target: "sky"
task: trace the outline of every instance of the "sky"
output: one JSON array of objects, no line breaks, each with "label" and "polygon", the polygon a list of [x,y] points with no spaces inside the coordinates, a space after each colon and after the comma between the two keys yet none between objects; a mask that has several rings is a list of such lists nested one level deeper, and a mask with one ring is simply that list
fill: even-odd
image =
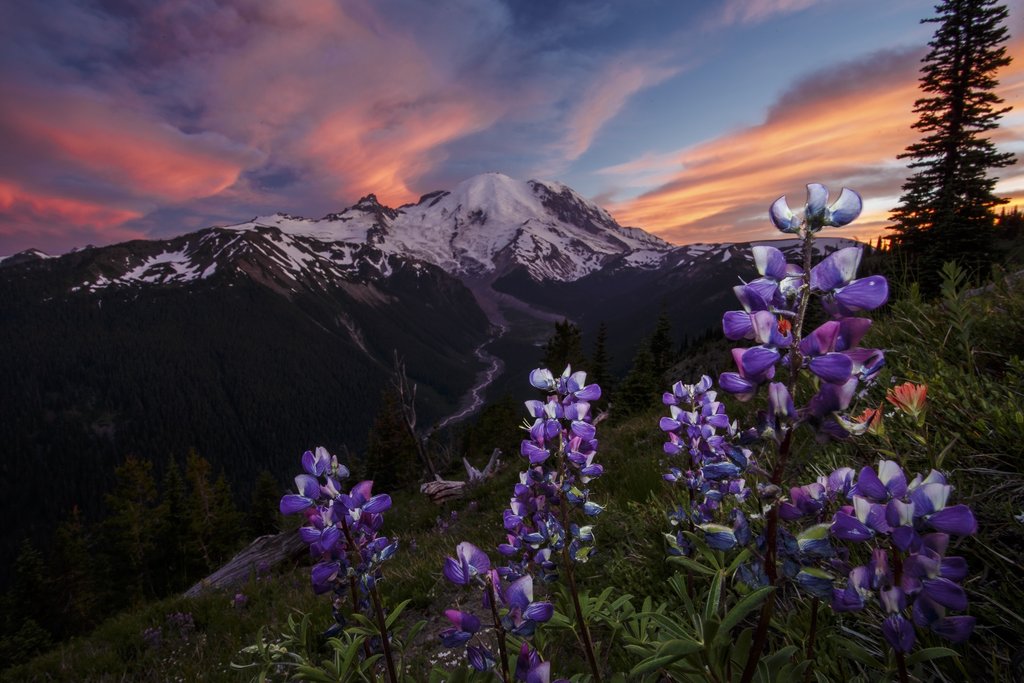
[{"label": "sky", "polygon": [[[643,228],[677,244],[777,237],[766,218],[768,204],[784,193],[798,207],[809,182],[856,189],[866,198],[862,219],[834,233],[868,240],[882,233],[908,171],[897,155],[918,136],[911,128],[920,64],[935,26],[919,22],[933,13],[933,2],[918,0],[564,0],[51,0],[0,5],[0,256],[33,247],[52,253],[128,240],[166,237],[280,211],[314,218],[342,209],[370,192],[393,207],[487,171],[563,182],[608,209],[621,224]],[[1022,157],[1018,165],[999,170],[998,193],[1024,206],[1024,30],[1024,0],[1010,0],[1010,52],[1017,60],[999,73],[999,95],[1012,107],[994,137],[1000,148]]]}]

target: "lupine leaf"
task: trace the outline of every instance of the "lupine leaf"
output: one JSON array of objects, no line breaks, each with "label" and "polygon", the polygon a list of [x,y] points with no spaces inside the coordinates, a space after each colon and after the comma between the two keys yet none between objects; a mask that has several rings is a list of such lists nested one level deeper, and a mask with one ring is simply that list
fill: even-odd
[{"label": "lupine leaf", "polygon": [[657,652],[658,656],[672,656],[681,658],[699,651],[703,649],[704,645],[697,641],[681,639],[672,639],[664,643],[659,647]]},{"label": "lupine leaf", "polygon": [[631,678],[653,672],[663,667],[676,661],[679,657],[671,656],[656,656],[643,661],[636,665],[630,672]]},{"label": "lupine leaf", "polygon": [[704,612],[704,617],[705,621],[713,619],[717,614],[721,599],[722,577],[722,573],[716,573],[712,582],[708,596]]},{"label": "lupine leaf", "polygon": [[738,625],[746,615],[757,608],[775,589],[770,586],[766,586],[746,596],[730,610],[722,620],[718,636],[719,639],[728,638],[730,631]]},{"label": "lupine leaf", "polygon": [[748,549],[744,549],[735,557],[726,570],[726,574],[730,576],[736,572],[739,566],[745,562],[750,556],[752,552]]},{"label": "lupine leaf", "polygon": [[407,599],[394,608],[389,616],[385,619],[385,625],[386,629],[390,629],[406,607],[412,600]]},{"label": "lupine leaf", "polygon": [[907,657],[907,664],[911,665],[927,661],[948,657],[956,657],[958,653],[951,649],[943,647],[931,647],[916,652]]},{"label": "lupine leaf", "polygon": [[672,556],[668,558],[668,562],[681,565],[693,571],[709,576],[713,576],[717,573],[716,570],[706,566],[690,558],[681,556]]}]

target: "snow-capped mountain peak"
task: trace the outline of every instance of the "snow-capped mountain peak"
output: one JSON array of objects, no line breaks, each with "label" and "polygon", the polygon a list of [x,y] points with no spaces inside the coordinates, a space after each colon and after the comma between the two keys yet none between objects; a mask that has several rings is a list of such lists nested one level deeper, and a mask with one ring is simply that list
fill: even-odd
[{"label": "snow-capped mountain peak", "polygon": [[538,180],[520,181],[499,173],[487,173],[467,179],[449,191],[438,191],[424,195],[418,202],[394,209],[380,204],[375,195],[367,195],[352,206],[315,221],[279,213],[229,227],[235,231],[272,227],[291,235],[315,238],[320,241],[371,245],[385,253],[427,261],[456,274],[474,276],[496,276],[514,267],[523,267],[534,280],[572,281],[597,270],[610,261],[637,250],[667,252],[673,246],[637,228],[623,228],[603,209],[585,199],[563,184]]}]

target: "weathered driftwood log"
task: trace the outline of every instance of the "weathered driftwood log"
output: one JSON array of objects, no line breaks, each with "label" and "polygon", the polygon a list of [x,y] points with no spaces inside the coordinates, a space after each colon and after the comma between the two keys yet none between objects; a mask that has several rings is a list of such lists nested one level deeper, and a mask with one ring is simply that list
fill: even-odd
[{"label": "weathered driftwood log", "polygon": [[420,489],[422,493],[426,494],[435,504],[441,504],[447,501],[463,496],[466,490],[490,478],[500,467],[501,463],[500,458],[501,450],[496,448],[492,453],[488,462],[484,469],[480,470],[474,467],[463,457],[463,461],[467,474],[467,481],[444,480],[437,476],[435,480],[423,484]]},{"label": "weathered driftwood log", "polygon": [[225,588],[246,582],[261,565],[272,568],[285,562],[293,561],[308,553],[308,547],[301,539],[296,531],[292,530],[276,534],[259,537],[222,567],[190,588],[183,596],[188,597],[195,597],[211,589]]},{"label": "weathered driftwood log", "polygon": [[437,480],[424,483],[420,488],[421,492],[425,494],[436,504],[440,504],[446,501],[461,497],[464,493],[467,485],[465,481],[449,481],[438,478]]}]

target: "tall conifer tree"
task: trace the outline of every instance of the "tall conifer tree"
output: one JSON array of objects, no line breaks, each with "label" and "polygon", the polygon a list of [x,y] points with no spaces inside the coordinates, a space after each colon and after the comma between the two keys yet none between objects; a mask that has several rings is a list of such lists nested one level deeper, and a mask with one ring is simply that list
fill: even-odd
[{"label": "tall conifer tree", "polygon": [[600,321],[594,344],[593,356],[588,369],[588,381],[597,383],[601,386],[603,391],[602,400],[606,399],[607,393],[611,390],[610,373],[610,357],[607,349],[608,337],[608,330],[606,322]]},{"label": "tall conifer tree", "polygon": [[909,146],[901,158],[908,158],[914,173],[903,186],[904,193],[891,218],[896,222],[894,240],[911,262],[926,287],[935,287],[937,270],[945,260],[957,260],[974,270],[985,265],[990,256],[994,219],[993,207],[1006,202],[993,194],[996,178],[988,176],[988,171],[1014,164],[1013,154],[998,152],[985,133],[997,127],[999,118],[1008,110],[994,91],[998,83],[994,73],[1011,62],[1005,47],[1007,8],[993,0],[945,0],[936,7],[936,16],[922,21],[938,24],[921,72],[920,86],[925,96],[916,101],[914,109],[919,118],[913,127],[922,133],[921,140]]},{"label": "tall conifer tree", "polygon": [[380,408],[368,433],[366,465],[368,477],[374,481],[374,491],[378,493],[388,492],[419,479],[421,468],[418,462],[416,441],[401,416],[400,399],[394,391],[383,391],[381,397]]},{"label": "tall conifer tree", "polygon": [[574,369],[585,369],[586,362],[582,349],[582,333],[580,327],[566,319],[555,323],[555,332],[544,345],[543,366],[551,370],[557,376],[567,365],[571,365]]}]

